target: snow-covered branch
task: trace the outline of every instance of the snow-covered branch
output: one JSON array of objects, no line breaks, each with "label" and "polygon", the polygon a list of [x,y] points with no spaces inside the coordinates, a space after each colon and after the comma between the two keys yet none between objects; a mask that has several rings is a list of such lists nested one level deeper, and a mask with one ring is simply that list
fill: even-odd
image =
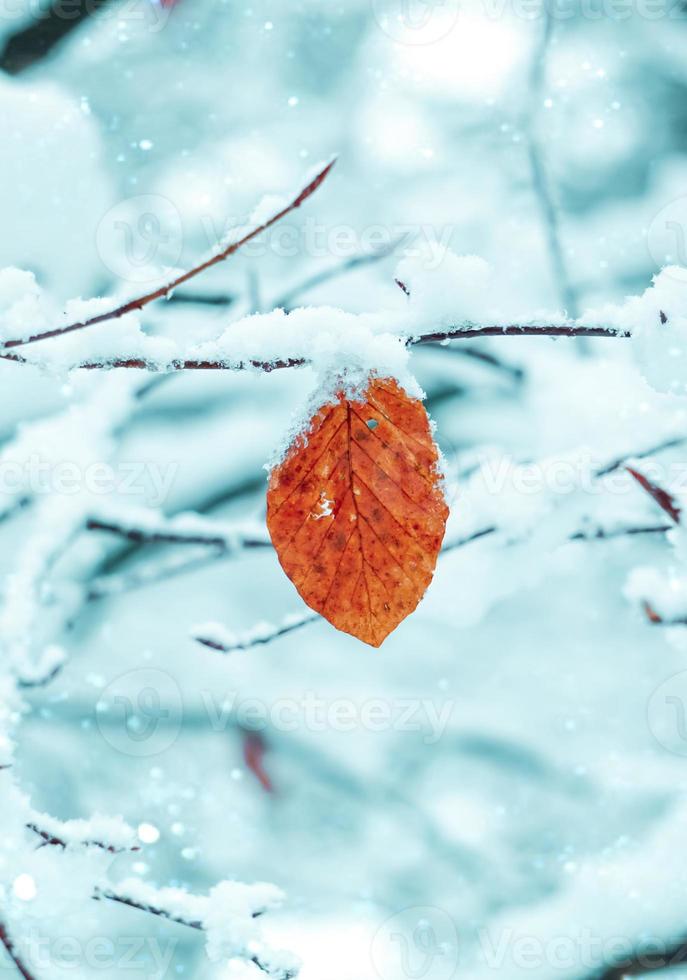
[{"label": "snow-covered branch", "polygon": [[30,331],[24,336],[5,340],[0,346],[0,352],[46,340],[57,338],[109,321],[118,319],[143,308],[155,300],[168,297],[174,290],[196,276],[233,255],[245,245],[299,207],[318,189],[334,166],[335,160],[331,160],[319,171],[293,199],[274,210],[272,201],[268,202],[273,210],[269,216],[262,218],[262,207],[252,215],[252,228],[227,244],[223,245],[209,257],[191,269],[178,275],[159,287],[112,309],[73,323],[48,330],[35,332]]},{"label": "snow-covered branch", "polygon": [[290,953],[272,949],[263,942],[256,920],[266,912],[280,905],[283,897],[279,889],[272,885],[261,883],[247,885],[233,881],[224,881],[215,886],[207,896],[197,896],[176,887],[156,888],[137,879],[128,879],[112,889],[97,890],[93,897],[97,900],[107,900],[175,923],[205,933],[208,956],[212,961],[221,961],[231,957],[240,957],[252,963],[274,980],[290,980],[297,975],[299,967],[297,959]]},{"label": "snow-covered branch", "polygon": [[235,633],[218,623],[208,623],[195,625],[191,631],[193,638],[199,643],[218,652],[228,653],[240,650],[245,650],[268,643],[321,618],[317,613],[309,611],[287,615],[278,625],[263,622],[246,631]]},{"label": "snow-covered branch", "polygon": [[140,846],[135,842],[136,836],[135,831],[121,820],[99,816],[86,820],[60,821],[46,814],[42,814],[35,820],[28,821],[26,827],[43,840],[41,846],[55,846],[64,849],[70,846],[94,847],[112,854],[140,851]]},{"label": "snow-covered branch", "polygon": [[[127,369],[166,373],[185,371],[255,371],[269,373],[279,370],[303,367],[313,363],[309,356],[287,355],[264,360],[257,358],[235,359],[229,355],[220,358],[202,357],[174,357],[162,360],[145,357],[130,356],[126,355],[111,358],[78,360],[64,366],[69,370],[90,370]],[[440,344],[449,342],[492,337],[605,338],[629,338],[631,333],[605,325],[584,325],[532,324],[476,325],[466,324],[407,338],[398,338],[409,347]],[[298,311],[287,315],[294,318]],[[27,359],[22,358],[22,363],[30,363]]]}]

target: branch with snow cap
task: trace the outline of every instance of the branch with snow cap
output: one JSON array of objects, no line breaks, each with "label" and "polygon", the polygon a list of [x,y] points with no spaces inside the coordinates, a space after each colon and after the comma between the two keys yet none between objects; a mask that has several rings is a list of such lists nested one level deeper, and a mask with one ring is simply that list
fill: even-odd
[{"label": "branch with snow cap", "polygon": [[[193,370],[252,370],[266,372],[311,364],[320,371],[329,363],[365,362],[368,368],[387,368],[387,360],[401,357],[399,348],[489,337],[579,337],[632,338],[647,378],[660,390],[683,391],[685,383],[675,370],[687,342],[683,269],[665,268],[646,292],[617,307],[609,305],[573,320],[559,313],[516,317],[485,309],[484,298],[489,295],[489,268],[483,260],[473,256],[457,257],[447,249],[421,248],[401,262],[396,274],[409,298],[405,309],[394,308],[376,313],[351,314],[325,306],[252,315],[234,322],[217,341],[182,346],[169,339],[145,335],[131,315],[229,256],[306,201],[331,171],[332,161],[320,170],[289,203],[254,216],[254,227],[214,252],[209,258],[148,293],[113,308],[102,308],[106,301],[94,301],[99,309],[66,325],[34,331],[29,324],[37,304],[34,282],[26,299],[18,295],[0,322],[0,334],[19,329],[21,336],[8,337],[0,347],[0,358],[62,370],[119,368],[166,372]],[[126,326],[115,334],[96,331],[88,344],[71,345],[70,335],[126,317]],[[48,342],[36,356],[27,348],[41,341]]]},{"label": "branch with snow cap", "polygon": [[216,651],[224,653],[247,650],[259,645],[263,645],[302,627],[321,618],[318,613],[307,611],[287,615],[279,624],[260,622],[248,630],[236,633],[221,624],[213,622],[195,625],[191,630],[191,635],[198,643]]},{"label": "branch with snow cap", "polygon": [[245,884],[234,881],[221,881],[205,896],[196,896],[178,888],[156,888],[135,877],[113,885],[108,879],[110,856],[124,850],[138,850],[136,832],[121,819],[97,815],[88,820],[61,821],[32,809],[26,796],[11,782],[3,797],[6,841],[14,846],[5,849],[5,875],[14,880],[12,891],[1,895],[3,908],[7,913],[0,922],[0,941],[22,976],[33,978],[35,949],[24,927],[54,913],[55,889],[70,902],[85,900],[111,903],[137,910],[205,933],[208,958],[219,963],[231,958],[239,958],[252,963],[274,980],[291,980],[298,971],[298,963],[291,954],[272,949],[262,938],[258,917],[282,904],[283,894],[277,887],[268,883]]},{"label": "branch with snow cap", "polygon": [[[4,340],[0,345],[0,357],[5,356],[4,352],[17,347],[26,347],[37,342],[61,337],[108,321],[117,320],[133,312],[139,311],[155,300],[168,297],[174,290],[196,276],[233,255],[245,245],[303,204],[322,184],[334,165],[336,159],[332,159],[325,166],[321,167],[292,200],[275,208],[271,214],[263,216],[264,206],[260,205],[252,217],[254,226],[248,231],[239,233],[238,237],[226,244],[222,243],[216,251],[191,269],[176,276],[157,288],[112,309],[104,311],[70,324],[36,332],[26,328],[21,336]],[[272,207],[275,203],[271,198],[268,203]],[[19,360],[25,359],[20,355]]]},{"label": "branch with snow cap", "polygon": [[178,888],[156,888],[138,879],[129,879],[122,882],[114,889],[97,893],[94,897],[114,902],[205,933],[207,954],[210,960],[217,963],[233,958],[240,958],[251,962],[274,980],[290,980],[298,974],[299,962],[291,953],[271,949],[262,939],[257,919],[266,912],[279,906],[283,899],[283,893],[274,885],[263,883],[248,885],[234,881],[221,881],[205,896],[194,895]]},{"label": "branch with snow cap", "polygon": [[[269,318],[273,314],[254,314],[232,324],[227,334],[216,342],[186,349],[176,348],[171,341],[148,337],[141,333],[137,335],[135,349],[126,350],[124,344],[115,356],[107,355],[68,359],[52,357],[21,358],[22,363],[64,371],[83,370],[131,369],[163,374],[185,371],[248,371],[269,373],[280,370],[317,365],[317,360],[308,354],[287,353],[284,346],[290,342],[299,350],[309,350],[308,342],[294,343],[281,328],[277,350],[243,357],[239,351],[239,329],[248,326],[252,330],[259,326],[258,318]],[[591,325],[534,323],[482,324],[468,321],[443,329],[403,336],[388,330],[386,336],[401,347],[411,347],[490,337],[529,337],[568,338],[575,337],[628,338],[630,333],[605,325]],[[302,317],[318,317],[319,327],[345,317],[350,325],[354,325],[363,314],[343,314],[340,310],[313,307],[293,310],[289,313],[279,309],[272,312],[288,322],[282,325],[295,332]],[[164,356],[160,356],[160,346],[164,346]],[[15,359],[0,353],[0,358]]]},{"label": "branch with snow cap", "polygon": [[139,851],[140,847],[136,842],[136,831],[120,818],[97,815],[87,820],[77,819],[62,821],[47,814],[40,813],[27,824],[27,828],[41,838],[42,842],[39,846],[54,846],[66,849],[71,846],[93,847],[114,854]]}]

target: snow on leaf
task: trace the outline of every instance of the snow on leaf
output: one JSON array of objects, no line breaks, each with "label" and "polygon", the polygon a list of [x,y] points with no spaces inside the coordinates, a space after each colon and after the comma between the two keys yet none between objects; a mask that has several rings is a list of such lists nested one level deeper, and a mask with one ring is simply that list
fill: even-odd
[{"label": "snow on leaf", "polygon": [[[363,394],[349,398],[343,393],[315,414],[306,433],[294,440],[283,462],[272,471],[268,493],[268,528],[281,565],[305,602],[337,627],[376,647],[417,606],[431,581],[444,534],[448,513],[438,472],[438,451],[432,437],[428,416],[420,401],[407,395],[393,379],[372,379]],[[322,514],[321,499],[331,501],[331,514]]]}]

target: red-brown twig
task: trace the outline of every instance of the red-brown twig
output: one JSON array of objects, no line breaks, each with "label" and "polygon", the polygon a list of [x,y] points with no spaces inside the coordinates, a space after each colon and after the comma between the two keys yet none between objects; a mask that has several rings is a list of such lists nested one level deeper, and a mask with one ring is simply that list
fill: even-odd
[{"label": "red-brown twig", "polygon": [[492,336],[528,336],[629,338],[631,334],[627,331],[622,331],[612,327],[600,325],[588,326],[539,324],[535,325],[479,325],[451,328],[413,338],[410,342],[414,344],[422,344],[453,340]]},{"label": "red-brown twig", "polygon": [[629,466],[625,466],[626,470],[637,482],[654,500],[659,506],[671,519],[676,524],[680,524],[681,514],[681,509],[678,505],[675,499],[669,492],[650,480],[644,474]]},{"label": "red-brown twig", "polygon": [[269,794],[273,794],[275,790],[274,785],[264,765],[264,760],[267,750],[267,743],[262,733],[255,731],[242,730],[242,748],[244,761],[247,767],[257,780],[264,791]]},{"label": "red-brown twig", "polygon": [[[145,370],[151,372],[167,373],[191,370],[231,370],[238,371],[255,369],[267,373],[277,370],[305,366],[309,361],[305,358],[288,358],[271,362],[253,360],[231,364],[221,361],[199,360],[178,360],[161,366],[140,358],[127,358],[108,361],[90,361],[74,364],[70,369],[89,370],[115,369],[124,369]],[[0,358],[5,356],[0,352]]]},{"label": "red-brown twig", "polygon": [[[263,223],[199,264],[171,281],[144,295],[126,302],[112,310],[69,325],[33,334],[25,338],[6,341],[0,346],[0,351],[5,351],[10,349],[61,336],[101,323],[120,318],[127,314],[141,309],[155,300],[166,297],[175,289],[209,268],[225,260],[253,239],[299,207],[314,193],[326,178],[336,161],[332,161],[325,166],[291,202]],[[7,359],[24,361],[20,356],[0,354]]]},{"label": "red-brown twig", "polygon": [[642,600],[642,607],[647,619],[652,625],[673,626],[682,626],[687,625],[687,617],[680,617],[672,619],[666,619],[659,614],[648,600]]},{"label": "red-brown twig", "polygon": [[35,980],[34,976],[28,969],[21,959],[8,932],[7,927],[0,921],[0,942],[17,969],[20,975],[26,980]]}]

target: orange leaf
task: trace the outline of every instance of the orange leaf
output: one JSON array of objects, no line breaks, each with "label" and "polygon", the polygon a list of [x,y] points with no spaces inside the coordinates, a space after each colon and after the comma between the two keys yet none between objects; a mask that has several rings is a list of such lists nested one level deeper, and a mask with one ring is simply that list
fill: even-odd
[{"label": "orange leaf", "polygon": [[315,414],[306,432],[295,440],[282,463],[272,471],[267,497],[267,521],[270,535],[282,567],[305,602],[337,627],[376,647],[415,608],[431,582],[448,515],[437,468],[438,454],[422,402],[407,395],[392,379],[374,379],[359,400],[350,401],[342,394]]}]

